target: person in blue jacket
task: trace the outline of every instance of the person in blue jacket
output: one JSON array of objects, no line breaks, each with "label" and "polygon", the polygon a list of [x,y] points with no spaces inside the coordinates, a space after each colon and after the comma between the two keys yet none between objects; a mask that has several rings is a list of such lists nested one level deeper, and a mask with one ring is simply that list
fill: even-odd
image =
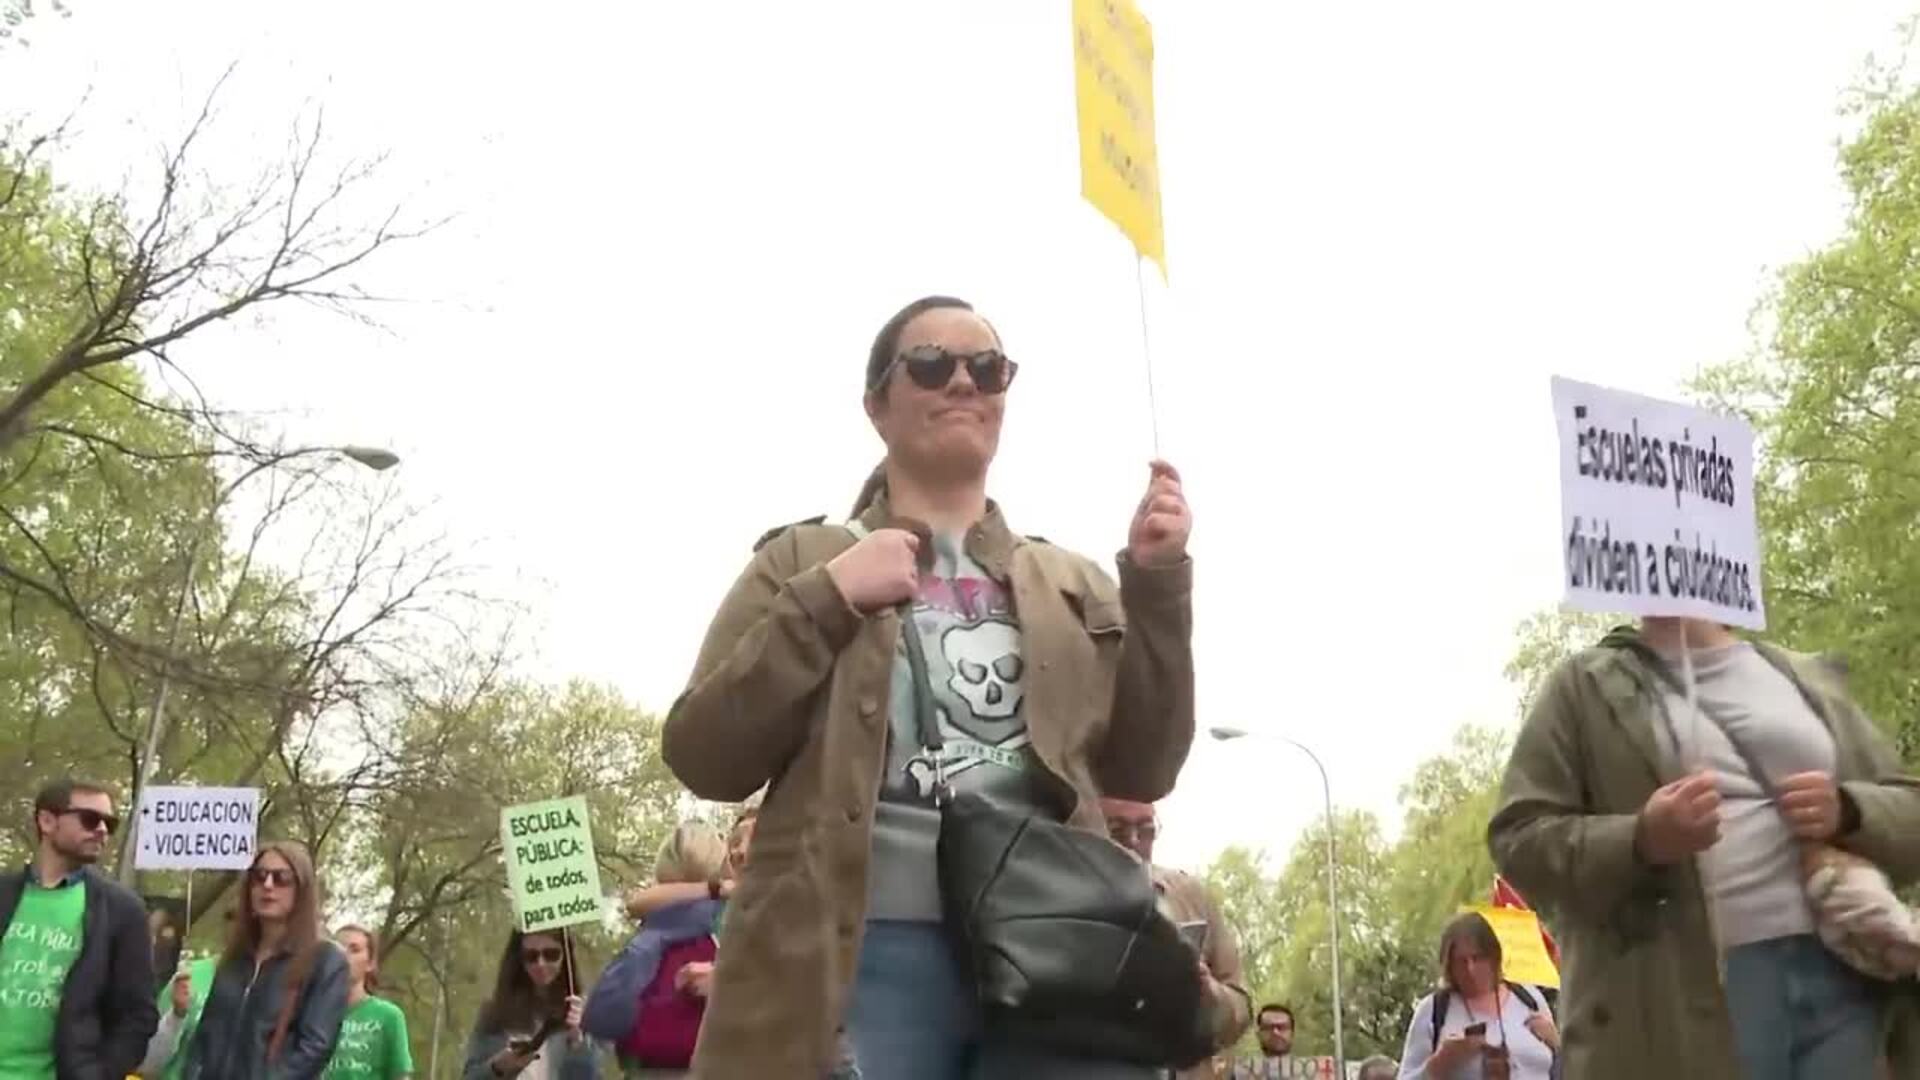
[{"label": "person in blue jacket", "polygon": [[[676,946],[717,935],[724,903],[722,881],[728,865],[728,841],[712,825],[694,820],[678,826],[664,844],[654,865],[657,886],[676,886],[682,898],[669,900],[647,913],[637,933],[604,972],[587,999],[582,1023],[585,1032],[620,1049],[622,1067],[628,1076],[653,1078],[685,1075],[679,1065],[644,1062],[634,1056],[635,1032],[642,1019],[641,998],[660,974],[661,963]],[[692,960],[673,973],[676,987],[688,997],[704,1000],[710,986],[713,964],[707,960]],[[704,889],[704,894],[688,890],[689,886]]]}]

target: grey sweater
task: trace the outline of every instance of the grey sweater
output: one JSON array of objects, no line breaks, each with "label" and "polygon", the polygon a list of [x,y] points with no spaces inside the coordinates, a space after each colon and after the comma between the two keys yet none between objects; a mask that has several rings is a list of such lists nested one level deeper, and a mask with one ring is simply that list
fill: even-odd
[{"label": "grey sweater", "polygon": [[[1792,682],[1747,643],[1693,652],[1699,718],[1691,713],[1682,692],[1670,686],[1664,693],[1669,728],[1660,742],[1670,761],[1689,773],[1703,766],[1717,773],[1722,800],[1722,837],[1700,860],[1723,948],[1812,932],[1814,926],[1801,883],[1797,844],[1778,810],[1726,733],[1731,732],[1775,784],[1794,773],[1835,770],[1835,746],[1829,731]],[[1677,677],[1683,669],[1677,654],[1662,656]]]}]

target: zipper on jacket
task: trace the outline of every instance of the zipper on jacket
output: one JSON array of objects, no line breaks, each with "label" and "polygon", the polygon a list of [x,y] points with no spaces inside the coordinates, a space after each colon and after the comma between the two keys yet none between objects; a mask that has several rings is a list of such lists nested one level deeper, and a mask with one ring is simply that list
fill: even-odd
[{"label": "zipper on jacket", "polygon": [[[252,991],[266,963],[266,960],[258,960],[244,989],[236,1019],[241,1025],[243,1030],[246,1016],[246,1007]],[[229,1040],[227,1050],[222,1059],[223,1070],[221,1074],[222,1080],[234,1075],[231,1068],[236,1050],[243,1040],[239,1036],[241,1031],[237,1030]]]}]

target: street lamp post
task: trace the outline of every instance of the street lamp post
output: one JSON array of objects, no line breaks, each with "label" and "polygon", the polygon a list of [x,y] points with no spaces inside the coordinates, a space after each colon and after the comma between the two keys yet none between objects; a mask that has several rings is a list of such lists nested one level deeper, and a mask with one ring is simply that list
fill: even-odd
[{"label": "street lamp post", "polygon": [[[295,458],[320,455],[338,455],[377,472],[391,468],[401,460],[392,450],[349,445],[309,447],[278,453],[255,463],[218,492],[205,518],[195,530],[187,548],[179,593],[171,617],[166,647],[142,752],[137,764],[136,783],[131,797],[137,806],[153,776],[159,744],[164,737],[171,684],[171,664],[194,581],[194,571],[200,549],[217,522],[221,507],[243,484],[261,472]],[[133,845],[139,829],[137,815],[129,815],[134,825],[122,834],[117,869],[120,882],[131,887],[135,880]]]},{"label": "street lamp post", "polygon": [[1339,944],[1340,928],[1334,819],[1329,776],[1323,762],[1310,747],[1290,737],[1272,733],[1254,733],[1241,728],[1226,726],[1214,726],[1208,732],[1215,740],[1224,742],[1251,736],[1274,739],[1291,745],[1306,754],[1319,772],[1322,783],[1326,825],[1326,870],[1330,933],[1331,987],[1333,1003],[1333,1032],[1335,1076],[1345,1077],[1343,1006]]}]

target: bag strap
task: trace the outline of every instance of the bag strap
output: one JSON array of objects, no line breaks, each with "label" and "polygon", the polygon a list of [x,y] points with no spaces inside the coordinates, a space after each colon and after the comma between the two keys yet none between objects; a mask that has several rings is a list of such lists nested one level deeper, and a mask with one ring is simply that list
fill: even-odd
[{"label": "bag strap", "polygon": [[[916,726],[919,741],[934,772],[933,796],[936,806],[944,807],[951,801],[951,790],[946,773],[943,735],[938,724],[936,707],[933,699],[924,647],[914,616],[914,601],[910,598],[896,606],[900,619],[902,642],[906,653],[913,696]],[[857,541],[866,537],[870,531],[859,520],[848,522],[847,528]]]},{"label": "bag strap", "polygon": [[[1443,988],[1435,992],[1430,1012],[1432,1048],[1437,1049],[1452,997],[1450,990]],[[1531,990],[1518,983],[1508,980],[1503,982],[1510,994],[1531,1012],[1540,1012],[1540,1003]]]},{"label": "bag strap", "polygon": [[[1699,706],[1696,700],[1693,707],[1696,712],[1714,725],[1721,733],[1741,760],[1768,802],[1777,801],[1777,789],[1753,752],[1737,735],[1709,710]],[[1668,688],[1684,698],[1688,696],[1686,685],[1657,652],[1643,644],[1623,646],[1636,654]]]}]

